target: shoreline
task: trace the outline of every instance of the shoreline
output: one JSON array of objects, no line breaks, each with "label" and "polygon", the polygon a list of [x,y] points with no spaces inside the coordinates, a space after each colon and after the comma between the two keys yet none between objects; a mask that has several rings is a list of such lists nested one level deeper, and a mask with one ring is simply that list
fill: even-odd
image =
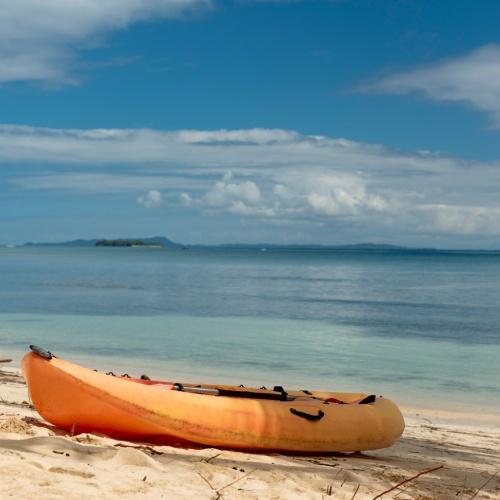
[{"label": "shoreline", "polygon": [[364,453],[296,456],[271,453],[262,454],[203,448],[177,448],[113,440],[107,437],[87,434],[70,436],[48,424],[29,406],[26,386],[17,368],[0,364],[0,480],[7,496],[28,497],[36,492],[37,498],[132,498],[138,496],[146,498],[318,498],[358,499],[371,498],[424,471],[444,466],[409,481],[383,498],[472,498],[500,498],[500,478],[494,475],[500,468],[500,418],[495,415],[451,412],[418,408],[402,408],[407,424],[403,437],[391,448]]}]

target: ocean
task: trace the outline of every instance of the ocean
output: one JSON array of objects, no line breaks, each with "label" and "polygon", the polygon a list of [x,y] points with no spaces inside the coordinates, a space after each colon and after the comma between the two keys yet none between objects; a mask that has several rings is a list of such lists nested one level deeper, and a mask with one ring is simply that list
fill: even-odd
[{"label": "ocean", "polygon": [[30,344],[37,344],[59,355],[97,369],[135,375],[146,374],[174,381],[211,382],[366,392],[385,395],[404,405],[493,412],[500,412],[500,254],[485,253],[382,250],[378,251],[349,250],[232,248],[176,250],[151,248],[53,247],[0,248],[0,356],[14,356],[17,362]]}]

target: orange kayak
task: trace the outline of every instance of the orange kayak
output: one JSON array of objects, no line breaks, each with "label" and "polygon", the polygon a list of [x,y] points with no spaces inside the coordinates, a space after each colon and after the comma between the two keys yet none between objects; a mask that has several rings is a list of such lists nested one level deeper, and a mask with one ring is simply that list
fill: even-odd
[{"label": "orange kayak", "polygon": [[137,379],[101,373],[64,360],[33,346],[34,352],[29,353],[22,359],[22,369],[33,404],[42,417],[54,425],[74,434],[85,432],[97,432],[120,439],[139,440],[160,443],[195,443],[203,445],[236,449],[281,451],[288,452],[322,452],[370,450],[391,446],[404,431],[404,420],[397,406],[388,399],[365,394],[315,391],[285,391],[279,386],[272,390],[212,385],[175,384],[168,382]]}]

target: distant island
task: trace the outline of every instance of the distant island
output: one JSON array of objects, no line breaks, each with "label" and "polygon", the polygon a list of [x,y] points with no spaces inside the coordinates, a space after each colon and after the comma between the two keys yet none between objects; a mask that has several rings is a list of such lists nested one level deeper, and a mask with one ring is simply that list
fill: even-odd
[{"label": "distant island", "polygon": [[110,239],[112,240],[105,239],[95,241],[95,246],[114,247],[144,247],[161,248],[163,244],[157,243],[153,243],[142,240],[136,239]]}]

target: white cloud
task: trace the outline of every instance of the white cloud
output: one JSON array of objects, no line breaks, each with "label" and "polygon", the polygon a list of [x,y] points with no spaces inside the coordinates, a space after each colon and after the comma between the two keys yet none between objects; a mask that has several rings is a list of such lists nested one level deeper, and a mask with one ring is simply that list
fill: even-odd
[{"label": "white cloud", "polygon": [[29,162],[61,164],[110,165],[167,164],[198,166],[206,172],[211,170],[223,174],[234,165],[240,170],[246,168],[250,170],[270,166],[274,168],[298,166],[330,167],[334,165],[336,170],[364,169],[400,172],[404,170],[407,174],[446,170],[456,164],[455,160],[443,155],[428,152],[404,153],[381,146],[328,137],[303,135],[293,131],[270,129],[227,130],[209,131],[185,130],[170,132],[147,129],[55,129],[8,125],[0,125],[0,162]]},{"label": "white cloud", "polygon": [[261,212],[261,207],[256,207],[261,201],[261,192],[257,185],[252,181],[233,181],[233,174],[229,171],[224,176],[222,180],[216,182],[214,186],[199,199],[194,199],[187,193],[181,193],[181,200],[185,205],[202,207],[211,210],[220,210],[242,215],[249,215],[256,214]]},{"label": "white cloud", "polygon": [[136,201],[140,204],[147,208],[157,208],[163,204],[163,197],[160,191],[154,190],[149,190],[145,196],[139,196]]},{"label": "white cloud", "polygon": [[467,54],[410,70],[392,74],[360,87],[359,91],[399,95],[411,93],[419,93],[426,97],[440,101],[463,102],[491,115],[495,126],[500,127],[500,45],[493,44],[482,47]]},{"label": "white cloud", "polygon": [[210,6],[211,0],[17,0],[2,2],[0,13],[0,82],[31,80],[61,84],[74,83],[76,78],[72,71],[76,56],[76,49],[87,48],[99,42],[99,38],[111,31],[124,28],[135,22],[159,18],[177,18]]},{"label": "white cloud", "polygon": [[233,177],[231,172],[227,172],[222,180],[216,183],[214,189],[208,192],[205,196],[205,201],[207,205],[217,207],[225,204],[229,201],[237,200],[253,205],[260,201],[260,190],[254,182],[250,181],[238,182],[240,183],[231,182]]},{"label": "white cloud", "polygon": [[9,178],[21,189],[84,192],[130,192],[138,196],[145,191],[168,192],[169,199],[179,200],[186,207],[215,215],[225,213],[276,223],[298,224],[307,221],[314,225],[358,227],[380,234],[382,230],[408,234],[500,235],[500,229],[495,221],[498,217],[500,184],[500,163],[463,160],[430,151],[404,152],[381,146],[328,137],[303,135],[294,131],[261,129],[204,131],[184,130],[168,132],[155,130],[115,129],[75,130],[49,129],[0,125],[0,163],[8,164]]},{"label": "white cloud", "polygon": [[355,175],[315,172],[298,174],[292,172],[278,175],[270,182],[266,193],[262,194],[258,186],[253,181],[233,181],[233,175],[228,173],[202,196],[196,199],[184,192],[181,196],[181,200],[186,206],[199,207],[209,210],[227,211],[235,214],[284,219],[301,217],[306,218],[315,217],[324,218],[354,216],[373,211],[381,211],[388,208],[388,203],[379,195],[368,192],[364,180]]},{"label": "white cloud", "polygon": [[366,181],[361,174],[355,172],[351,173],[341,173],[330,172],[296,177],[288,186],[289,194],[292,186],[296,197],[304,198],[307,202],[308,208],[313,212],[319,215],[330,216],[352,216],[371,211],[380,211],[386,209],[388,204],[381,195],[371,192],[380,188],[373,187],[368,188]]}]

